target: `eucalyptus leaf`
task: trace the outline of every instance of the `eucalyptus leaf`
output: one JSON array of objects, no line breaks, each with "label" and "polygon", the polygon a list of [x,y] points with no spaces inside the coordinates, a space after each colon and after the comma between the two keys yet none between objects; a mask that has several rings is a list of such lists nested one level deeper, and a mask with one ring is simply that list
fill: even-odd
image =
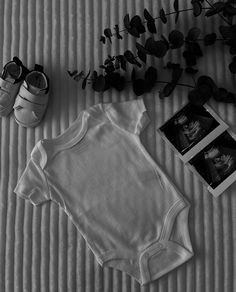
[{"label": "eucalyptus leaf", "polygon": [[136,79],[132,82],[133,88],[133,90],[136,95],[139,96],[143,94],[147,91],[148,86],[147,82],[143,79]]},{"label": "eucalyptus leaf", "polygon": [[90,69],[88,73],[89,74],[87,74],[82,83],[82,89],[86,89],[85,88],[87,84],[87,80],[90,74]]},{"label": "eucalyptus leaf", "polygon": [[179,1],[178,0],[174,0],[174,9],[176,13],[175,19],[175,23],[177,23],[179,15]]},{"label": "eucalyptus leaf", "polygon": [[159,58],[160,58],[164,57],[168,50],[168,48],[165,42],[161,40],[157,41],[155,41],[154,44],[154,55]]},{"label": "eucalyptus leaf", "polygon": [[146,70],[145,75],[145,79],[146,81],[149,85],[150,89],[154,86],[157,80],[157,69],[152,66],[151,66]]},{"label": "eucalyptus leaf", "polygon": [[117,83],[115,84],[114,88],[118,90],[118,91],[122,91],[125,87],[126,83],[125,77],[124,76],[120,76],[120,78],[119,78]]},{"label": "eucalyptus leaf", "polygon": [[141,34],[145,32],[146,31],[144,25],[143,25],[141,17],[138,15],[134,15],[136,16],[132,17],[131,22],[130,20],[131,31],[135,28],[137,30],[138,34]]},{"label": "eucalyptus leaf", "polygon": [[146,8],[144,10],[144,18],[148,21],[154,21],[154,19],[151,14],[150,14]]},{"label": "eucalyptus leaf", "polygon": [[112,63],[112,60],[109,58],[107,58],[106,60],[105,58],[104,65],[108,65],[108,64]]},{"label": "eucalyptus leaf", "polygon": [[105,30],[104,28],[104,35],[109,39],[110,43],[112,43],[111,39],[112,35],[111,29],[110,28],[106,28]]},{"label": "eucalyptus leaf", "polygon": [[229,65],[230,66],[228,66],[230,71],[232,74],[236,74],[236,61],[232,61]]},{"label": "eucalyptus leaf", "polygon": [[168,41],[166,37],[164,37],[166,36],[162,34],[161,37],[164,42],[165,42],[165,43],[168,50],[170,46]]},{"label": "eucalyptus leaf", "polygon": [[204,104],[204,103],[209,99],[203,96],[202,95],[200,91],[197,88],[192,90],[188,92],[188,98],[190,103],[196,106],[200,106]]},{"label": "eucalyptus leaf", "polygon": [[167,20],[165,12],[163,8],[161,8],[160,11],[159,16],[160,14],[160,18],[163,23],[167,23]]},{"label": "eucalyptus leaf", "polygon": [[78,72],[78,70],[75,70],[71,72],[70,70],[67,70],[68,73],[70,77],[71,77],[75,76]]},{"label": "eucalyptus leaf", "polygon": [[146,61],[147,57],[146,53],[143,52],[145,51],[139,50],[138,50],[137,54],[140,60],[144,62],[146,65]]},{"label": "eucalyptus leaf", "polygon": [[132,70],[131,77],[132,83],[136,78],[136,70],[134,68]]},{"label": "eucalyptus leaf", "polygon": [[213,91],[211,86],[208,84],[202,84],[198,86],[198,89],[201,95],[206,101],[213,95]]},{"label": "eucalyptus leaf", "polygon": [[105,77],[105,86],[103,91],[105,91],[109,89],[111,87],[109,83],[108,78],[109,75],[106,74],[104,77]]},{"label": "eucalyptus leaf", "polygon": [[126,62],[127,64],[125,57],[123,55],[120,55],[116,56],[116,58],[119,62],[121,66],[121,67],[125,72],[126,70]]},{"label": "eucalyptus leaf", "polygon": [[110,63],[110,64],[106,66],[105,71],[107,74],[108,74],[115,71],[115,67],[113,63]]},{"label": "eucalyptus leaf", "polygon": [[91,80],[95,80],[98,76],[98,74],[96,70],[94,70],[91,76]]},{"label": "eucalyptus leaf", "polygon": [[140,33],[139,33],[137,28],[134,26],[127,30],[128,32],[129,33],[135,37],[139,38],[140,37]]},{"label": "eucalyptus leaf", "polygon": [[183,56],[185,59],[187,66],[192,67],[190,66],[195,66],[196,64],[196,56],[192,53],[189,51],[184,51],[183,54]]},{"label": "eucalyptus leaf", "polygon": [[113,87],[119,91],[123,90],[125,86],[125,78],[122,76],[117,72],[113,72],[107,76],[107,82],[109,85],[109,86]]},{"label": "eucalyptus leaf", "polygon": [[106,40],[105,36],[101,35],[103,36],[100,36],[100,40],[104,45],[106,41]]},{"label": "eucalyptus leaf", "polygon": [[197,17],[201,14],[202,10],[202,6],[200,2],[199,1],[195,1],[193,2],[192,0],[193,10],[193,14],[196,18]]},{"label": "eucalyptus leaf", "polygon": [[183,69],[179,67],[175,67],[174,69],[173,67],[172,76],[172,83],[177,83],[181,77],[182,73],[183,73]]},{"label": "eucalyptus leaf", "polygon": [[191,28],[188,32],[188,36],[187,34],[186,40],[190,41],[194,41],[200,36],[201,32],[201,31],[198,27],[195,27]]},{"label": "eucalyptus leaf", "polygon": [[142,60],[145,64],[146,62],[147,57],[146,55],[150,53],[143,47],[143,46],[136,42],[136,47],[138,51],[137,54],[141,61]]},{"label": "eucalyptus leaf", "polygon": [[131,28],[130,21],[130,19],[129,14],[126,14],[124,18],[124,22],[123,20],[125,28],[128,30]]},{"label": "eucalyptus leaf", "polygon": [[205,46],[209,46],[214,44],[217,38],[217,37],[216,33],[210,33],[212,34],[208,34],[204,36],[204,44]]},{"label": "eucalyptus leaf", "polygon": [[149,54],[149,51],[143,46],[137,42],[136,43],[136,48],[140,51],[141,51],[146,54]]},{"label": "eucalyptus leaf", "polygon": [[172,93],[176,86],[176,84],[174,83],[167,83],[164,87],[159,93],[159,96],[162,100],[165,97],[167,97]]},{"label": "eucalyptus leaf", "polygon": [[231,92],[228,92],[227,96],[222,100],[223,102],[228,103],[232,103],[236,104],[236,94]]},{"label": "eucalyptus leaf", "polygon": [[222,101],[227,98],[228,92],[225,88],[218,88],[218,90],[217,94],[214,94],[213,97],[216,101]]},{"label": "eucalyptus leaf", "polygon": [[217,94],[218,90],[218,88],[213,80],[210,76],[202,75],[198,78],[197,83],[197,87],[199,87],[203,84],[205,84],[209,85],[212,89],[213,94]]},{"label": "eucalyptus leaf", "polygon": [[191,53],[198,57],[204,56],[203,55],[200,45],[198,44],[200,43],[194,42],[192,42],[188,44],[188,49],[190,52]]},{"label": "eucalyptus leaf", "polygon": [[225,3],[224,9],[224,13],[229,16],[233,16],[236,15],[236,8],[234,7],[229,3]]},{"label": "eucalyptus leaf", "polygon": [[180,48],[184,43],[184,37],[183,33],[177,30],[172,30],[169,35],[168,37],[169,41],[171,44],[171,48],[173,49]]},{"label": "eucalyptus leaf", "polygon": [[147,27],[149,31],[149,32],[154,34],[157,33],[156,26],[155,25],[155,21],[153,20],[149,20],[151,21],[147,21]]},{"label": "eucalyptus leaf", "polygon": [[115,30],[115,34],[118,40],[119,39],[123,39],[123,38],[120,34],[119,30],[119,26],[116,24],[114,28]]},{"label": "eucalyptus leaf", "polygon": [[151,37],[147,39],[145,44],[145,48],[150,54],[155,56],[159,58],[160,58],[164,57],[168,50],[168,47],[165,41],[162,40],[156,41]]},{"label": "eucalyptus leaf", "polygon": [[82,70],[81,72],[76,74],[73,78],[74,80],[78,82],[79,81],[84,77],[84,73]]},{"label": "eucalyptus leaf", "polygon": [[148,37],[150,38],[146,39],[145,45],[145,49],[150,53],[148,54],[152,54],[151,55],[155,53],[155,41],[152,37]]},{"label": "eucalyptus leaf", "polygon": [[132,27],[136,26],[134,27],[138,27],[141,23],[142,25],[142,20],[140,16],[138,15],[136,15],[132,17],[130,21],[130,26]]},{"label": "eucalyptus leaf", "polygon": [[106,84],[105,77],[103,75],[99,75],[94,81],[92,87],[95,91],[99,92],[104,91],[105,85]]},{"label": "eucalyptus leaf", "polygon": [[232,103],[236,104],[236,97],[235,93],[230,92],[224,88],[219,88],[218,92],[219,93],[213,96],[215,100],[219,102]]},{"label": "eucalyptus leaf", "polygon": [[124,53],[124,56],[129,63],[136,65],[139,67],[141,67],[141,65],[136,59],[133,54],[130,50],[126,50]]},{"label": "eucalyptus leaf", "polygon": [[167,20],[164,9],[162,8],[161,7],[159,14],[161,20],[165,25],[167,22]]},{"label": "eucalyptus leaf", "polygon": [[230,26],[225,26],[221,25],[220,27],[219,25],[219,30],[223,38],[228,39],[228,38],[230,39],[234,39],[236,38],[235,33],[236,35],[236,25]]},{"label": "eucalyptus leaf", "polygon": [[118,59],[116,57],[114,65],[115,67],[115,69],[119,69],[120,67],[120,63]]}]

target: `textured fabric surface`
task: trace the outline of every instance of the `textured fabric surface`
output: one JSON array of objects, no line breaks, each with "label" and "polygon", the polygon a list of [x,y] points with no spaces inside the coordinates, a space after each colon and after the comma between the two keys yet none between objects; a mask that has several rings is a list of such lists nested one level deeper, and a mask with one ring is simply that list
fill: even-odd
[{"label": "textured fabric surface", "polygon": [[[103,0],[99,1],[71,0],[6,0],[0,0],[0,63],[1,67],[15,55],[19,56],[27,67],[32,68],[35,63],[43,64],[51,82],[48,110],[44,119],[36,129],[26,129],[17,125],[12,114],[0,120],[0,147],[1,151],[0,164],[0,292],[26,291],[31,292],[66,292],[94,291],[107,292],[115,291],[128,292],[152,292],[156,291],[179,292],[195,291],[200,292],[236,292],[236,257],[235,253],[236,233],[236,184],[232,185],[223,195],[216,199],[209,194],[198,178],[193,175],[174,154],[157,133],[156,129],[187,101],[187,87],[178,87],[170,97],[160,101],[157,93],[162,84],[158,84],[152,92],[143,97],[153,123],[142,133],[142,140],[149,153],[166,171],[191,203],[189,222],[190,226],[190,234],[195,254],[193,258],[183,265],[149,285],[141,287],[134,279],[121,272],[108,268],[101,268],[81,236],[65,213],[53,202],[40,207],[35,207],[13,194],[13,190],[26,165],[31,151],[39,139],[55,137],[69,127],[83,109],[100,102],[128,100],[135,98],[130,85],[121,93],[111,90],[102,94],[93,92],[89,84],[84,92],[79,84],[68,78],[67,69],[90,70],[97,69],[108,54],[116,55],[126,50],[135,48],[135,39],[123,34],[124,39],[118,42],[114,39],[113,44],[102,45],[99,40],[104,28],[118,24],[123,28],[123,18],[126,13],[142,15],[144,6],[157,17],[162,6],[167,11],[173,11],[173,1],[143,1]],[[219,42],[210,48],[204,48],[204,57],[199,60],[199,73],[209,75],[221,86],[235,91],[235,77],[229,73],[228,66],[231,59],[227,48]],[[168,22],[165,26],[158,20],[156,40],[164,32],[167,36],[170,29],[179,28],[186,32],[190,27],[199,26],[202,30],[202,36],[215,30],[223,21],[217,16],[207,19],[203,15],[195,19],[190,11],[180,14],[178,22],[175,26],[174,15],[168,17]],[[230,104],[222,104],[211,101],[210,103],[217,113],[236,131],[235,107]],[[152,63],[163,73],[162,66],[169,60],[179,62],[183,49],[169,51],[164,59],[148,58],[148,64]],[[190,1],[179,1],[181,9],[191,7]],[[185,76],[180,80],[184,83],[193,82],[191,78]],[[159,73],[161,80],[168,80],[169,74]],[[138,41],[144,44],[147,34]]]}]

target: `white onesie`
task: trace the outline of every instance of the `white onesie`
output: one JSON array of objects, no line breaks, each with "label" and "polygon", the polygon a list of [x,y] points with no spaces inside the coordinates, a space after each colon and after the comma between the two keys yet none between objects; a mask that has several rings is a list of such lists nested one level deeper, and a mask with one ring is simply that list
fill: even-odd
[{"label": "white onesie", "polygon": [[71,219],[90,247],[100,264],[121,270],[136,278],[141,284],[145,284],[156,279],[185,262],[192,257],[193,253],[188,230],[188,220],[189,204],[180,193],[163,171],[151,157],[141,143],[139,136],[141,130],[150,122],[142,98],[130,101],[118,103],[97,104],[81,112],[76,120],[64,133],[57,137],[49,140],[45,139],[39,141],[32,150],[31,157],[14,191],[18,195],[28,200],[35,205],[51,200],[59,204]]}]

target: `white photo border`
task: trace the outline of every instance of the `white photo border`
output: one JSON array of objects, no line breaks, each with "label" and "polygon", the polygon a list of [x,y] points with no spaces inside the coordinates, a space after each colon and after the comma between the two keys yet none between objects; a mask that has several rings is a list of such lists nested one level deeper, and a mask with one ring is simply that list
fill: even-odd
[{"label": "white photo border", "polygon": [[[236,181],[236,170],[233,172],[226,178],[217,186],[214,188],[211,187],[203,177],[195,168],[195,167],[188,162],[187,165],[192,172],[197,175],[197,176],[205,186],[207,186],[208,191],[215,197],[217,197],[223,193],[226,189]],[[226,131],[236,142],[236,135],[231,129],[227,129]],[[214,142],[214,141],[215,140],[211,141]],[[193,158],[194,160],[194,157]]]},{"label": "white photo border", "polygon": [[176,147],[169,140],[161,129],[164,126],[175,116],[185,109],[185,107],[189,105],[189,101],[188,103],[184,104],[184,106],[173,114],[171,118],[168,120],[161,126],[157,129],[157,131],[161,136],[165,142],[167,142],[174,151],[177,156],[185,163],[186,163],[193,157],[209,144],[216,138],[226,130],[230,127],[226,124],[212,108],[207,104],[202,105],[206,110],[219,124],[218,126],[202,139],[188,151],[184,154],[182,155]]}]

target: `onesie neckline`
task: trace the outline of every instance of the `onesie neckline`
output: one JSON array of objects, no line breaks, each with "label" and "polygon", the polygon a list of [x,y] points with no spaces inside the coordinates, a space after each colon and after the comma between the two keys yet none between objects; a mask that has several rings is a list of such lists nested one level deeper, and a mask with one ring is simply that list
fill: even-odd
[{"label": "onesie neckline", "polygon": [[[76,119],[69,128],[66,129],[63,133],[56,137],[51,139],[42,139],[42,144],[46,144],[54,147],[55,150],[63,150],[72,147],[77,143],[80,142],[85,135],[88,129],[88,118],[90,114],[86,110],[82,110],[84,111],[81,111]],[[72,137],[74,133],[74,138],[70,138],[69,142],[65,143],[65,140],[72,135]]]}]

